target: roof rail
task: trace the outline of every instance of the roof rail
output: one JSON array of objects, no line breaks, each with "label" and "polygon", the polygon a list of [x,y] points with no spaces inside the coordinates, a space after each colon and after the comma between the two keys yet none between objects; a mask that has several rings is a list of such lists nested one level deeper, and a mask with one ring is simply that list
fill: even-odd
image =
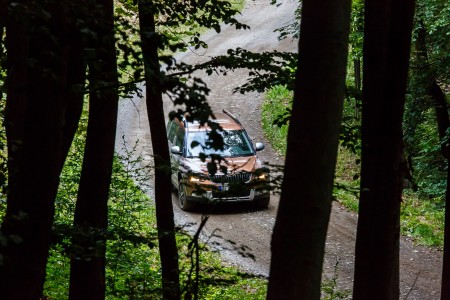
[{"label": "roof rail", "polygon": [[242,127],[242,125],[240,121],[232,114],[227,110],[225,109],[223,109],[223,112],[229,116],[238,124]]}]

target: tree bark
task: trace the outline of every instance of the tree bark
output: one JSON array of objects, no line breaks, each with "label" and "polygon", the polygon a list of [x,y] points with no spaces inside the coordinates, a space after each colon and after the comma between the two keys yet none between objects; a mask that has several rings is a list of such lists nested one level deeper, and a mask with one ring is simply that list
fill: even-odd
[{"label": "tree bark", "polygon": [[303,4],[299,46],[299,59],[297,70],[293,106],[288,135],[285,171],[279,207],[272,239],[272,254],[267,299],[320,299],[322,269],[326,235],[331,209],[333,182],[344,97],[351,1],[312,1],[304,0]]},{"label": "tree bark", "polygon": [[92,30],[97,34],[97,38],[90,43],[96,54],[95,60],[89,63],[89,82],[90,86],[89,115],[86,144],[75,213],[74,224],[76,232],[72,240],[72,250],[69,299],[105,299],[105,264],[107,217],[108,210],[107,206],[114,153],[118,105],[118,80],[114,33],[113,0],[99,0],[95,2],[97,11],[102,15],[93,17]]},{"label": "tree bark", "polygon": [[[66,100],[64,96],[66,91],[67,53],[68,52],[66,10],[65,4],[53,0],[39,4],[26,1],[15,2],[19,5],[10,6],[7,14],[6,27],[7,69],[8,73],[7,84],[6,125],[8,149],[8,166],[9,180],[6,215],[3,220],[1,233],[7,242],[0,247],[3,263],[0,268],[0,295],[6,299],[40,299],[45,277],[45,270],[51,235],[51,230],[54,214],[54,202],[59,182],[62,138]],[[42,15],[30,13],[40,9],[45,10],[49,17],[44,19]]]},{"label": "tree bark", "polygon": [[402,191],[401,165],[402,151],[402,119],[403,115],[414,9],[414,1],[381,0],[367,0],[365,6],[365,37],[363,51],[363,75],[362,142],[362,157],[359,214],[357,230],[353,300],[385,299],[399,299],[399,231],[400,207]]},{"label": "tree bark", "polygon": [[158,36],[155,30],[154,15],[149,2],[138,2],[141,42],[145,70],[146,92],[146,102],[153,149],[155,172],[155,196],[156,212],[159,246],[162,268],[162,281],[163,295],[164,299],[180,299],[180,293],[178,259],[178,255],[175,234],[175,228],[172,201],[172,192],[170,169],[170,158],[167,137],[165,130],[165,123],[161,85],[159,76],[160,70],[160,66],[158,58]]},{"label": "tree bark", "polygon": [[71,146],[74,137],[78,128],[79,122],[82,112],[84,100],[86,73],[86,63],[83,54],[83,50],[85,46],[80,29],[75,27],[75,24],[71,22],[71,29],[69,35],[70,50],[68,56],[68,72],[67,83],[68,87],[66,92],[67,104],[64,120],[62,150],[61,168],[62,168]]}]

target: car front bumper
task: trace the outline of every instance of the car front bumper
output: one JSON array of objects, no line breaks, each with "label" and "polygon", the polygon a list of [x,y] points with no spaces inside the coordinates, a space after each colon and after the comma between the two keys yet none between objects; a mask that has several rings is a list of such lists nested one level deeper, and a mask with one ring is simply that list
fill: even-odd
[{"label": "car front bumper", "polygon": [[215,192],[210,190],[201,192],[197,191],[193,191],[192,194],[187,196],[187,200],[194,202],[202,203],[223,202],[246,202],[257,201],[264,198],[271,197],[269,191],[263,190],[249,189],[248,192],[242,193],[238,195],[233,194],[229,193],[225,193]]}]

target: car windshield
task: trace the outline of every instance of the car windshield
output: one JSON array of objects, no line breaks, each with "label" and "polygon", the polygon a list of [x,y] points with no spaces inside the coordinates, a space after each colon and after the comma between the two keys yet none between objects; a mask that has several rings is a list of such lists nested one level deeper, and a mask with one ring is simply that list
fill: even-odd
[{"label": "car windshield", "polygon": [[247,136],[243,130],[227,130],[225,131],[218,132],[223,138],[224,146],[224,150],[218,150],[206,145],[212,141],[209,138],[209,132],[207,131],[189,132],[187,140],[187,157],[198,157],[200,153],[204,153],[206,155],[216,154],[225,157],[234,157],[255,155],[250,142],[247,137]]}]

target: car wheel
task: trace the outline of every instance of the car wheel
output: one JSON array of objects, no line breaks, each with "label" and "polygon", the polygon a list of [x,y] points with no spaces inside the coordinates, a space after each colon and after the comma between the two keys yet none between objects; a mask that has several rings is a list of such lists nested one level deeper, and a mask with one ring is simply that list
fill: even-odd
[{"label": "car wheel", "polygon": [[270,201],[270,197],[265,197],[267,198],[263,198],[256,201],[256,205],[258,208],[262,208],[263,209],[268,208]]},{"label": "car wheel", "polygon": [[185,185],[180,181],[178,187],[178,203],[180,208],[185,211],[190,210],[193,206],[192,202],[191,202],[187,200],[186,191]]}]

